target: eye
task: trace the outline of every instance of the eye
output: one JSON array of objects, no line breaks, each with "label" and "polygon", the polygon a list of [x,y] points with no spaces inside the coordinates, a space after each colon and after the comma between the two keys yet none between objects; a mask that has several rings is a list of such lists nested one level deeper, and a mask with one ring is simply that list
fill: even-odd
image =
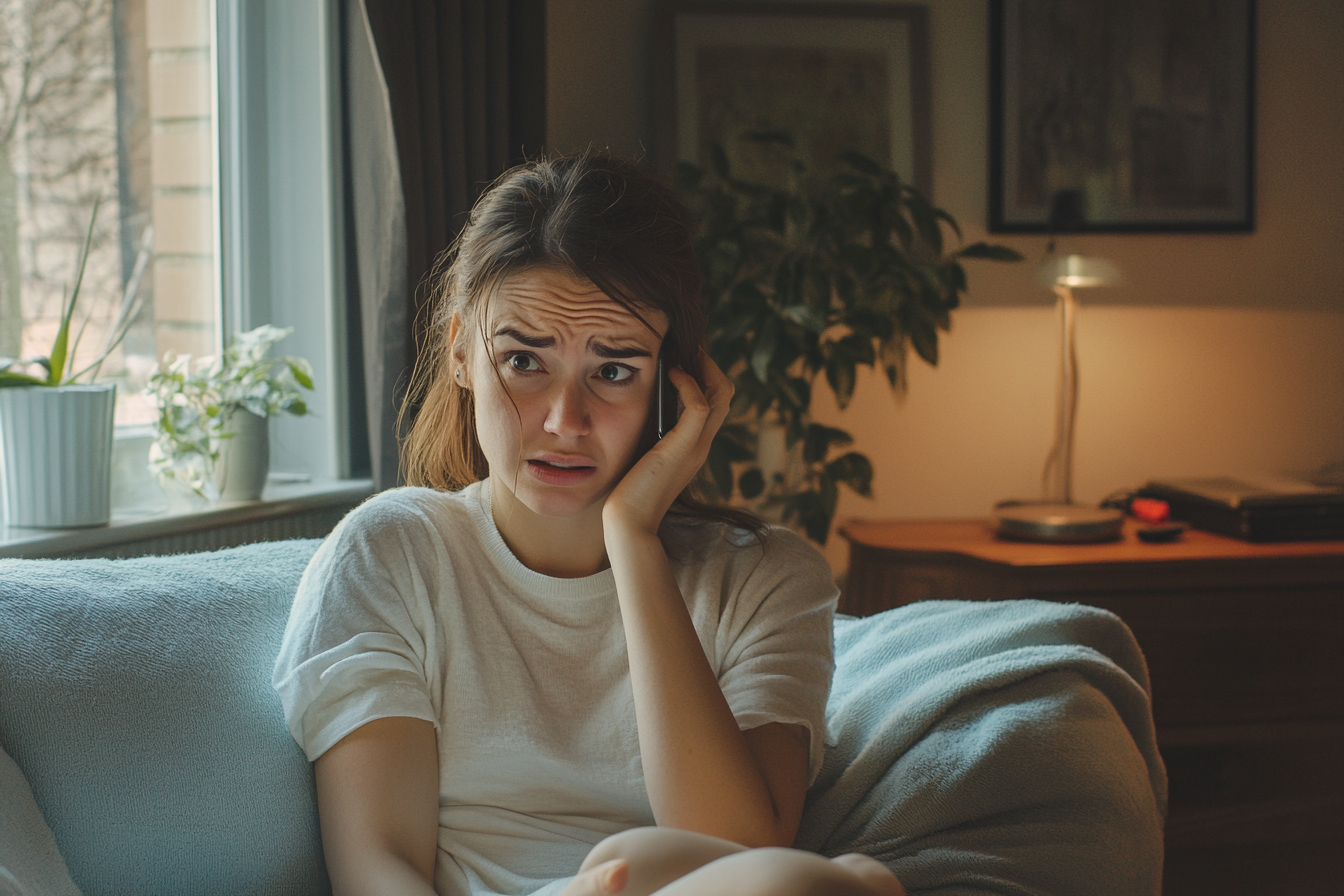
[{"label": "eye", "polygon": [[531,352],[517,352],[509,354],[505,362],[514,370],[522,372],[532,372],[540,370],[540,364],[537,358]]},{"label": "eye", "polygon": [[614,363],[603,364],[599,369],[597,374],[599,378],[607,382],[616,383],[620,383],[626,381],[633,376],[635,371],[631,368],[625,365]]}]

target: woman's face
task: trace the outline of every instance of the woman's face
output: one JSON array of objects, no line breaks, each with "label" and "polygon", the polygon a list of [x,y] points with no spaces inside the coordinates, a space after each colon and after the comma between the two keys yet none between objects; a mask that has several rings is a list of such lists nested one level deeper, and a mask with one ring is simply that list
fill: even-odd
[{"label": "woman's face", "polygon": [[649,326],[588,282],[558,269],[535,269],[508,276],[488,306],[483,332],[474,326],[457,338],[464,349],[469,387],[474,391],[477,433],[497,495],[502,489],[536,514],[567,516],[598,507],[634,462],[654,394],[657,357],[667,322],[661,311],[641,311]]}]

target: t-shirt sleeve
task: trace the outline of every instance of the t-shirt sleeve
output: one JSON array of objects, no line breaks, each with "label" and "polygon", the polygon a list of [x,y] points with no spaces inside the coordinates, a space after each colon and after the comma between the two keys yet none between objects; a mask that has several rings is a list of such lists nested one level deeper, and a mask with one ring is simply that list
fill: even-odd
[{"label": "t-shirt sleeve", "polygon": [[367,501],[344,519],[320,547],[302,576],[273,674],[289,730],[311,762],[351,731],[377,718],[412,717],[438,724],[426,670],[435,668],[432,639],[433,579],[414,558],[433,558],[436,552],[430,536],[434,529],[416,507],[390,492]]},{"label": "t-shirt sleeve", "polygon": [[735,580],[725,596],[715,645],[720,686],[740,728],[744,730],[775,722],[801,725],[809,731],[809,784],[820,769],[824,749],[826,705],[834,669],[833,620],[838,593],[828,564],[818,551],[792,531],[775,528],[759,547],[745,547],[739,550],[739,568],[730,578]]}]

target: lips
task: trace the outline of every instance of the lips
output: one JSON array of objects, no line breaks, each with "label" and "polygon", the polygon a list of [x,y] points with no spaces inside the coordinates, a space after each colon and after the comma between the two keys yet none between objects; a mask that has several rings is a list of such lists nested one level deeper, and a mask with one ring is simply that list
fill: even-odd
[{"label": "lips", "polygon": [[544,483],[558,485],[571,485],[579,483],[594,475],[597,467],[587,458],[556,455],[546,455],[527,460],[527,469],[533,477]]}]

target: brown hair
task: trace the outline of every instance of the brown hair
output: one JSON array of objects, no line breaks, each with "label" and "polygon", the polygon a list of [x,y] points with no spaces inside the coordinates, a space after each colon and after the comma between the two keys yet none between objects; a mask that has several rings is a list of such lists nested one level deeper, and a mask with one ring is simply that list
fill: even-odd
[{"label": "brown hair", "polygon": [[[533,160],[506,172],[478,199],[462,232],[435,265],[433,295],[434,311],[400,416],[418,402],[420,409],[403,442],[400,460],[406,483],[451,491],[485,478],[489,470],[476,433],[473,393],[454,382],[450,327],[455,314],[466,331],[481,330],[490,298],[507,276],[538,268],[556,268],[588,281],[643,321],[641,311],[658,310],[669,320],[662,347],[666,366],[680,366],[704,387],[699,354],[706,326],[701,274],[688,213],[671,187],[631,162],[591,152],[580,156]],[[739,510],[703,504],[687,489],[673,508],[761,532],[761,520]],[[641,454],[657,441],[651,416],[641,442]]]}]

